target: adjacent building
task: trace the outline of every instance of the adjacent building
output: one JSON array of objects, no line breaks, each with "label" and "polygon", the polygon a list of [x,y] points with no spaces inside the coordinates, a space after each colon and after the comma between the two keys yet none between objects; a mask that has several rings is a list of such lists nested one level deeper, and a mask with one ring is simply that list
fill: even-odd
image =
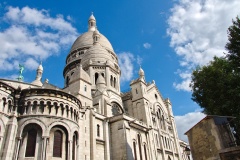
[{"label": "adjacent building", "polygon": [[239,160],[240,158],[240,147],[235,138],[234,134],[234,130],[230,125],[231,121],[235,118],[231,117],[223,116],[216,116],[208,115],[200,121],[198,123],[185,133],[188,137],[189,142],[193,159],[196,160]]},{"label": "adjacent building", "polygon": [[122,93],[120,89],[120,82],[121,70],[118,63],[118,58],[111,44],[106,37],[97,30],[95,17],[91,15],[88,21],[88,31],[79,36],[73,44],[69,53],[66,58],[66,64],[63,70],[63,74],[65,81],[64,88],[60,88],[49,83],[48,81],[42,82],[43,66],[39,65],[35,79],[32,83],[28,83],[4,79],[0,79],[0,159],[3,160],[185,160],[187,157],[184,149],[187,144],[179,140],[177,132],[171,103],[168,98],[163,98],[154,81],[147,83],[143,69],[139,68],[139,76],[130,83],[130,88],[129,92]]}]

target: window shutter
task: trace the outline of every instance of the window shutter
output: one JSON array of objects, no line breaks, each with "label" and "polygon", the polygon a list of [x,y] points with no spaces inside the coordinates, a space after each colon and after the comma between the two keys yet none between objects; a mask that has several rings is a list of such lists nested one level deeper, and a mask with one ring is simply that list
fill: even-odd
[{"label": "window shutter", "polygon": [[63,138],[61,131],[58,130],[54,132],[54,138],[53,153],[53,157],[62,157],[62,136]]},{"label": "window shutter", "polygon": [[36,141],[37,135],[37,131],[33,129],[29,131],[28,132],[27,145],[25,155],[25,157],[34,157],[35,155]]}]

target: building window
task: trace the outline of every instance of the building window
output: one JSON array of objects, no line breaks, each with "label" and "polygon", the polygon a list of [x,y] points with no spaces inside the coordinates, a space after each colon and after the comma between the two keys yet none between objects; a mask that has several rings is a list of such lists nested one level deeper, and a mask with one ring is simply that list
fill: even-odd
[{"label": "building window", "polygon": [[97,74],[99,73],[95,73],[95,85],[96,83],[99,75]]},{"label": "building window", "polygon": [[144,148],[145,160],[147,160],[147,152],[146,145],[145,143]]},{"label": "building window", "polygon": [[158,97],[157,94],[155,94],[155,98],[157,101]]},{"label": "building window", "polygon": [[142,160],[142,156],[141,145],[141,139],[139,133],[138,136],[138,140],[139,148],[140,160]]},{"label": "building window", "polygon": [[86,93],[87,90],[87,86],[85,84],[84,86],[84,90]]},{"label": "building window", "polygon": [[113,86],[113,76],[111,74],[110,81],[110,85]]},{"label": "building window", "polygon": [[26,148],[25,157],[34,157],[35,155],[36,141],[37,135],[37,131],[34,129],[28,131],[27,144]]},{"label": "building window", "polygon": [[116,88],[116,78],[114,76],[114,88]]},{"label": "building window", "polygon": [[137,158],[136,147],[136,143],[134,141],[133,143],[134,153],[134,157],[135,159],[133,160],[137,160]]},{"label": "building window", "polygon": [[70,79],[67,75],[66,80],[66,86],[70,85],[69,84],[69,81]]},{"label": "building window", "polygon": [[61,131],[58,130],[54,132],[54,137],[53,152],[53,157],[62,157],[62,143],[63,135]]},{"label": "building window", "polygon": [[138,94],[138,90],[136,88],[136,94]]},{"label": "building window", "polygon": [[100,125],[98,123],[97,128],[97,136],[100,137]]},{"label": "building window", "polygon": [[76,155],[75,157],[76,151],[76,135],[73,136],[72,150],[72,160],[76,160],[75,159]]},{"label": "building window", "polygon": [[157,146],[159,146],[159,143],[157,134],[155,135]]}]

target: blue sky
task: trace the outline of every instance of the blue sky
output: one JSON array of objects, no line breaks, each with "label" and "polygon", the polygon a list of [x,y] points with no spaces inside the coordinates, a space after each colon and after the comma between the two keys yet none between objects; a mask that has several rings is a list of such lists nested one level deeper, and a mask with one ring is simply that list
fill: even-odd
[{"label": "blue sky", "polygon": [[138,76],[140,64],[145,72],[146,81],[150,81],[154,80],[164,98],[170,98],[176,118],[179,135],[182,139],[187,140],[181,135],[203,117],[200,107],[191,100],[191,94],[189,86],[191,72],[197,65],[205,65],[211,60],[214,55],[219,56],[223,55],[225,43],[227,42],[227,29],[231,24],[231,20],[240,14],[240,2],[236,0],[157,0],[146,1],[144,0],[132,1],[123,0],[121,1],[84,1],[74,0],[70,1],[62,0],[41,1],[27,0],[22,1],[16,0],[0,2],[0,47],[0,64],[0,77],[14,79],[18,76],[18,63],[24,64],[25,68],[23,75],[26,82],[32,82],[35,78],[35,71],[41,60],[44,68],[43,80],[47,78],[51,84],[61,87],[63,87],[63,78],[62,73],[65,63],[65,59],[75,39],[82,33],[87,32],[87,21],[92,11],[97,21],[98,30],[109,39],[115,51],[119,56],[120,64],[122,68],[122,80],[121,87],[123,91],[128,90],[130,81]]}]

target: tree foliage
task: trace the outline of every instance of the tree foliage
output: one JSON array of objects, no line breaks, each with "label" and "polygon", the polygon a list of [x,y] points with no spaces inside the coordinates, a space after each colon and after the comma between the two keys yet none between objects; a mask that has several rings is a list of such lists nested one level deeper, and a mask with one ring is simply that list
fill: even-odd
[{"label": "tree foliage", "polygon": [[192,72],[192,80],[190,86],[192,89],[192,100],[199,104],[203,108],[205,113],[208,114],[213,115],[232,116],[236,117],[235,127],[239,135],[240,133],[240,21],[238,16],[235,21],[233,19],[233,25],[228,28],[228,38],[229,42],[225,46],[228,52],[225,57],[215,57],[209,64],[205,66],[199,67]]},{"label": "tree foliage", "polygon": [[226,55],[228,59],[234,67],[239,69],[240,65],[240,19],[237,17],[235,21],[234,20],[232,21],[233,25],[228,28],[228,38],[229,42],[225,46],[228,51],[227,55]]}]

